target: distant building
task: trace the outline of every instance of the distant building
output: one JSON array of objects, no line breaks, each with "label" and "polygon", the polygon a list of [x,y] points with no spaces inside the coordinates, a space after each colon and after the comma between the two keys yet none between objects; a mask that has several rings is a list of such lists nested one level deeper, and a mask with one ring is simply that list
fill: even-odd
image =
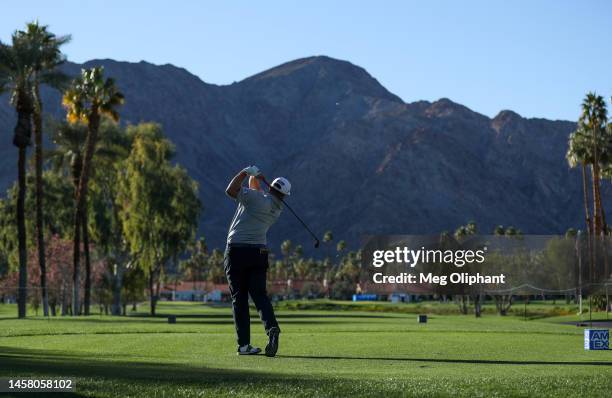
[{"label": "distant building", "polygon": [[304,280],[289,279],[285,280],[268,281],[267,286],[268,294],[274,297],[296,298],[299,297],[309,298],[323,295],[324,289],[322,282],[315,280]]},{"label": "distant building", "polygon": [[393,303],[407,303],[417,301],[421,298],[431,295],[431,292],[427,285],[413,285],[408,287],[404,286],[398,286],[391,284],[377,284],[370,282],[365,282],[361,288],[364,293],[373,294],[377,294],[380,299],[390,301]]},{"label": "distant building", "polygon": [[161,298],[170,301],[187,301],[210,302],[216,302],[229,301],[230,294],[228,284],[217,284],[207,281],[183,281],[176,284],[170,283],[162,287],[160,294]]}]

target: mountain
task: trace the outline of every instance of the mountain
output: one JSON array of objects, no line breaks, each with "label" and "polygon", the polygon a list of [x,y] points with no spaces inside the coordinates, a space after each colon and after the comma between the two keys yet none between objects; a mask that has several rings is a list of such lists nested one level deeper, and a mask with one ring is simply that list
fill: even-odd
[{"label": "mountain", "polygon": [[[293,190],[289,203],[316,232],[333,231],[336,239],[345,239],[355,248],[363,235],[379,233],[438,233],[475,220],[483,233],[490,233],[496,224],[513,225],[526,233],[545,234],[563,233],[568,227],[582,227],[581,179],[578,171],[569,169],[564,158],[569,133],[576,127],[572,122],[524,118],[511,111],[501,111],[493,120],[447,99],[406,103],[386,89],[363,69],[350,63],[323,56],[316,56],[289,62],[230,85],[220,86],[205,83],[184,69],[169,65],[153,65],[147,62],[129,63],[105,59],[65,65],[65,72],[76,75],[82,67],[104,65],[107,75],[114,77],[127,99],[120,111],[123,123],[158,121],[177,148],[177,159],[200,184],[200,193],[204,206],[200,228],[212,247],[222,247],[235,204],[224,195],[225,186],[235,173],[248,164],[257,164],[269,178],[282,174],[292,182]],[[0,188],[3,192],[15,178],[16,151],[11,145],[14,113],[3,96],[0,108],[0,166]],[[276,249],[283,238],[310,248],[309,237],[288,211],[271,231],[269,244]],[[56,117],[63,117],[59,93],[43,90],[45,110]]]}]

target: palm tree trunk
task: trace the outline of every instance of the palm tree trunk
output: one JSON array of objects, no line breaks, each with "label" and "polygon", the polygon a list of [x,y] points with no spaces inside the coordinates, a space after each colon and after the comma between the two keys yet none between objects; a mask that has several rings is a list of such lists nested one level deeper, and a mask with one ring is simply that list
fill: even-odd
[{"label": "palm tree trunk", "polygon": [[[601,184],[599,164],[598,163],[593,165],[593,174],[594,200],[598,210],[599,217],[598,221],[596,218],[596,233],[594,236],[594,255],[593,253],[594,260],[592,267],[591,282],[601,276],[599,275],[601,267],[597,267],[595,261],[598,261],[597,256],[597,252],[600,251],[604,261],[605,266],[603,267],[607,270],[608,266],[607,262],[607,252],[605,242],[606,228],[604,211],[601,196]],[[599,243],[601,250],[596,250]],[[597,229],[597,224],[600,228]]]},{"label": "palm tree trunk", "polygon": [[18,170],[18,187],[17,210],[18,243],[19,247],[19,280],[18,303],[18,318],[25,318],[26,314],[27,286],[27,255],[26,238],[25,215],[25,203],[26,183],[25,179],[26,171],[25,165],[26,161],[26,146],[19,147]]},{"label": "palm tree trunk", "polygon": [[46,265],[45,250],[44,231],[43,208],[43,182],[42,177],[43,169],[42,126],[42,104],[40,99],[38,86],[34,87],[34,99],[35,103],[33,115],[33,122],[35,141],[35,168],[36,202],[36,228],[39,266],[40,268],[40,283],[43,308],[43,313],[45,317],[49,317],[48,295],[46,283]]},{"label": "palm tree trunk", "polygon": [[[78,187],[82,165],[80,154],[77,154],[77,158],[71,163],[72,173],[72,180],[74,188],[74,193],[75,213],[76,211],[76,200],[78,193]],[[75,253],[80,255],[80,232],[79,228],[74,230],[73,245],[73,261]],[[78,299],[79,294],[78,290],[74,288],[78,284],[74,283],[75,280],[79,281],[80,276],[80,267],[75,267],[75,271],[73,275],[73,299]],[[80,257],[76,260],[79,261]]]},{"label": "palm tree trunk", "polygon": [[76,205],[75,213],[73,220],[73,229],[74,233],[73,240],[73,292],[72,294],[73,298],[72,302],[73,310],[73,315],[78,315],[80,307],[80,294],[79,296],[80,290],[80,234],[81,218],[79,212],[78,205]]},{"label": "palm tree trunk", "polygon": [[17,210],[18,247],[19,267],[18,310],[18,317],[23,319],[26,315],[27,285],[27,247],[25,219],[26,172],[26,152],[31,140],[31,132],[32,128],[31,124],[32,106],[31,99],[26,87],[22,87],[17,90],[16,101],[17,122],[14,131],[13,143],[18,149],[18,185]]},{"label": "palm tree trunk", "polygon": [[583,198],[584,204],[585,218],[587,234],[591,234],[592,230],[592,226],[591,224],[589,206],[588,187],[587,183],[588,177],[586,169],[586,166],[583,162],[581,165],[582,174],[583,188]]},{"label": "palm tree trunk", "polygon": [[600,176],[599,164],[593,164],[593,185],[594,191],[593,191],[595,203],[595,209],[596,209],[594,213],[596,234],[595,235],[599,237],[604,231],[603,228],[603,212],[601,199]]},{"label": "palm tree trunk", "polygon": [[595,127],[592,128],[593,142],[593,156],[592,169],[593,179],[592,183],[593,189],[594,211],[594,236],[599,237],[602,231],[601,205],[600,184],[599,154],[598,141],[599,129]]},{"label": "palm tree trunk", "polygon": [[601,207],[600,186],[599,163],[598,142],[598,128],[592,128],[593,140],[593,146],[592,181],[594,208],[593,212],[594,224],[594,232],[592,245],[593,257],[589,274],[589,283],[592,284],[595,270],[595,263],[597,260],[597,247],[598,239],[601,233],[601,226],[600,211]]},{"label": "palm tree trunk", "polygon": [[79,231],[82,226],[82,222],[86,208],[87,194],[89,178],[93,156],[95,149],[100,120],[97,107],[93,104],[90,114],[88,129],[88,134],[86,140],[82,171],[81,171],[76,199],[73,229],[74,233],[73,260],[74,269],[73,276],[73,294],[74,300],[73,305],[75,314],[78,314],[79,305],[80,271],[80,237]]},{"label": "palm tree trunk", "polygon": [[91,289],[91,268],[89,246],[89,239],[87,223],[87,211],[83,215],[82,233],[84,249],[85,267],[85,281],[84,304],[84,315],[90,315]]},{"label": "palm tree trunk", "polygon": [[588,182],[587,167],[585,163],[582,163],[583,192],[583,196],[585,215],[586,228],[587,238],[587,247],[589,259],[589,264],[594,264],[594,255],[592,247],[593,223],[590,216],[589,205],[590,202],[588,192]]}]

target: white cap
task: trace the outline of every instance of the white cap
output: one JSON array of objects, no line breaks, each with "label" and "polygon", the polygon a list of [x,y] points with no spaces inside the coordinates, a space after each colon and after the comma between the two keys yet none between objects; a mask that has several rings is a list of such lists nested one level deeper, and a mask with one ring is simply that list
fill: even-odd
[{"label": "white cap", "polygon": [[271,187],[283,194],[288,196],[290,193],[291,188],[291,184],[286,178],[282,177],[278,177],[273,180]]}]

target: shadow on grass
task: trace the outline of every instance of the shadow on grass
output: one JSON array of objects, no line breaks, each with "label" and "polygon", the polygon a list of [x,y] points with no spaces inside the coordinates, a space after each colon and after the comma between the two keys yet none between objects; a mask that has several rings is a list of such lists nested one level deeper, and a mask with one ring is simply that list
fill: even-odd
[{"label": "shadow on grass", "polygon": [[599,366],[612,367],[612,362],[598,361],[581,362],[579,361],[538,361],[498,360],[461,359],[419,358],[404,358],[382,357],[362,357],[340,356],[330,356],[286,355],[278,355],[278,357],[286,358],[299,359],[332,360],[364,360],[371,361],[375,360],[382,361],[397,361],[420,362],[446,363],[461,364],[478,364],[501,365],[544,365],[567,366]]},{"label": "shadow on grass", "polygon": [[[277,312],[276,317],[280,319],[297,319],[304,318],[302,319],[323,318],[352,318],[393,319],[397,319],[397,316],[389,315],[352,314],[310,314],[296,313],[290,314],[279,312]],[[157,314],[153,317],[145,313],[132,313],[127,317],[140,318],[166,318],[171,315],[175,315],[178,319],[182,318],[189,319],[219,319],[232,318],[231,310],[226,314],[183,314],[161,313]],[[251,313],[256,313],[256,310],[251,309]]]},{"label": "shadow on grass", "polygon": [[[23,319],[23,321],[75,322],[112,324],[113,322],[126,323],[141,323],[146,320],[152,323],[166,323],[167,318],[172,315],[176,316],[177,322],[185,324],[233,324],[231,310],[226,314],[181,314],[161,313],[154,316],[144,313],[133,313],[127,316],[105,316],[95,315],[74,317],[72,316],[59,316],[47,318],[39,317],[31,317]],[[340,320],[347,319],[400,319],[399,317],[390,315],[345,314],[290,314],[278,313],[277,318],[285,323],[294,323],[298,324],[307,323],[333,323],[334,319]],[[256,310],[251,310],[251,320],[259,320]],[[10,318],[6,317],[0,320],[18,320],[17,316]],[[321,319],[319,322],[315,319]]]},{"label": "shadow on grass", "polygon": [[[53,323],[68,323],[72,322],[76,325],[95,324],[107,325],[111,326],[115,325],[134,323],[132,324],[153,325],[168,324],[167,317],[161,317],[149,318],[118,317],[110,318],[73,318],[69,317],[53,318],[48,322]],[[187,325],[233,325],[233,320],[232,316],[220,318],[208,318],[188,317],[176,316],[176,324]],[[305,324],[309,325],[322,324],[330,325],[335,324],[345,324],[349,321],[335,320],[333,318],[315,319],[304,318],[306,319],[277,317],[282,324]],[[250,318],[252,323],[261,322],[257,314],[252,314]],[[46,322],[46,319],[27,319],[25,320]],[[116,333],[122,333],[119,329]]]},{"label": "shadow on grass", "polygon": [[[272,395],[285,393],[287,385],[298,385],[307,390],[316,391],[322,381],[314,378],[306,378],[302,375],[293,375],[275,374],[257,371],[235,369],[226,369],[170,363],[156,363],[109,360],[58,353],[54,351],[27,349],[11,347],[0,347],[0,374],[3,378],[7,376],[32,377],[77,378],[76,387],[78,392],[61,394],[61,396],[92,396],[91,391],[105,390],[106,387],[125,393],[126,388],[136,389],[139,395],[148,396],[147,390],[151,389],[158,393],[160,386],[172,395],[171,391],[187,388],[201,389],[205,388],[222,389],[226,388],[230,391],[237,391],[254,388]],[[245,358],[245,360],[262,361],[271,359],[261,356]]]}]

